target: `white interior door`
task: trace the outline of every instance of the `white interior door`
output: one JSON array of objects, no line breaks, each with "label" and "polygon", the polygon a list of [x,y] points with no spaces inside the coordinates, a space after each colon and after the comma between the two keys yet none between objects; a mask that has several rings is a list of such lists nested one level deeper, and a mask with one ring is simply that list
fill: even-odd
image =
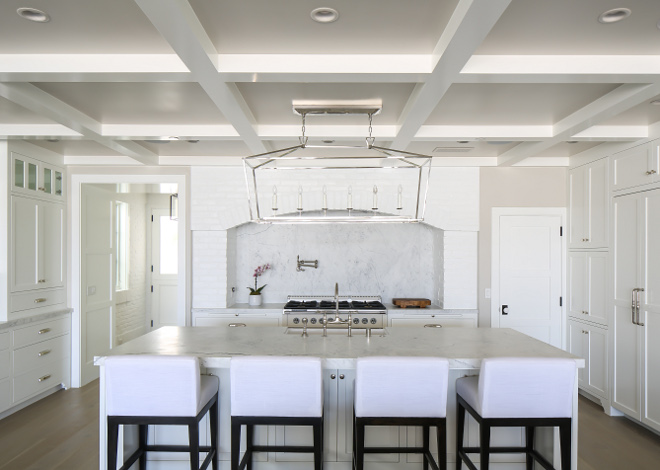
[{"label": "white interior door", "polygon": [[545,215],[543,209],[539,209],[540,215],[524,214],[533,210],[524,210],[523,215],[499,213],[497,209],[493,209],[493,254],[492,279],[493,297],[491,311],[491,323],[493,327],[512,328],[557,347],[562,347],[562,240],[561,236],[563,215],[559,213]]},{"label": "white interior door", "polygon": [[152,265],[150,270],[151,274],[150,294],[151,302],[151,320],[149,326],[151,330],[164,326],[178,326],[177,302],[178,276],[178,220],[171,220],[169,210],[165,209],[152,209],[151,254]]},{"label": "white interior door", "polygon": [[82,189],[81,248],[81,384],[82,386],[99,377],[99,368],[93,365],[94,356],[102,355],[112,347],[112,322],[114,307],[114,285],[113,216],[113,202],[98,189],[86,184]]}]

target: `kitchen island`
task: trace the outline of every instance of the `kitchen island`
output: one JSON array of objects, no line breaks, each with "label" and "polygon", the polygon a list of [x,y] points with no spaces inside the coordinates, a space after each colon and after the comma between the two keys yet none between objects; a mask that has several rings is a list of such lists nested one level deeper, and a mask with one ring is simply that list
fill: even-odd
[{"label": "kitchen island", "polygon": [[[199,357],[207,371],[220,377],[220,469],[229,469],[229,366],[231,357],[250,355],[289,355],[322,357],[324,366],[324,411],[325,415],[324,450],[324,469],[350,469],[352,441],[352,408],[355,361],[360,356],[432,356],[448,358],[450,363],[449,391],[447,411],[448,441],[448,462],[455,462],[455,380],[461,376],[478,374],[482,359],[492,357],[569,357],[575,359],[577,367],[584,367],[584,360],[510,329],[468,328],[390,328],[368,337],[363,333],[348,337],[345,332],[332,332],[326,337],[315,334],[303,338],[298,334],[288,334],[284,327],[227,328],[164,327],[113,349],[108,355],[134,354],[187,355]],[[259,469],[307,469],[312,456],[273,453],[259,455],[255,467]],[[305,443],[310,437],[306,429],[274,426],[255,432],[258,439],[280,444]],[[381,445],[397,445],[401,442],[415,442],[421,440],[421,432],[416,428],[390,427],[367,434]],[[388,470],[418,468],[419,456],[395,455],[370,455],[372,462],[367,468]],[[106,427],[104,373],[104,357],[97,357],[95,363],[101,367],[100,402],[100,469],[106,469]],[[185,441],[187,434],[184,430],[161,427],[150,432],[150,438],[158,442]],[[521,445],[523,432],[515,428],[508,428],[494,434],[494,445]],[[494,455],[491,467],[509,469],[524,468],[524,456]],[[171,455],[153,454],[150,468],[188,468],[185,460],[170,461],[158,460],[177,458]],[[552,449],[552,433],[539,433],[540,445],[551,454],[557,455],[557,449]],[[573,468],[577,468],[577,418],[573,422]],[[475,422],[468,422],[468,443],[478,443]],[[575,381],[573,412],[577,417],[577,380]],[[131,440],[132,432],[125,433],[127,442]]]}]

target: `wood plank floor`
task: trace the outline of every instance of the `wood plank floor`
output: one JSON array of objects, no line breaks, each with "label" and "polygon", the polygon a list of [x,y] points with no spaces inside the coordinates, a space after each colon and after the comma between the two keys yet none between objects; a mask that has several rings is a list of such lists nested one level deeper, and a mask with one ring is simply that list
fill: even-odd
[{"label": "wood plank floor", "polygon": [[[0,470],[92,470],[98,468],[98,380],[83,388],[60,391],[0,421]],[[660,436],[644,429],[623,417],[610,417],[604,414],[599,406],[580,396],[579,411],[579,461],[578,470],[656,470],[660,468]]]}]

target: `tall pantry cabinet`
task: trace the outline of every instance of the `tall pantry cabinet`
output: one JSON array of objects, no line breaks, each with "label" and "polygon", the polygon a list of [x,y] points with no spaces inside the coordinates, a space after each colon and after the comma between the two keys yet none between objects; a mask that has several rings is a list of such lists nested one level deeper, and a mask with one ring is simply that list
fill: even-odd
[{"label": "tall pantry cabinet", "polygon": [[[660,186],[656,168],[660,147],[657,141],[630,150],[615,158],[614,163],[625,170],[625,178],[619,178],[613,198],[613,320],[612,324],[613,374],[612,406],[660,432]],[[629,160],[631,165],[625,166]]]},{"label": "tall pantry cabinet", "polygon": [[578,371],[578,384],[581,389],[598,398],[606,406],[609,399],[608,352],[607,276],[609,237],[608,199],[609,195],[608,174],[608,158],[603,159],[572,169],[569,173],[568,189],[569,209],[569,224],[567,232],[569,252],[567,262],[568,279],[567,306],[568,313],[567,330],[567,348],[572,354],[585,358],[585,368]]}]

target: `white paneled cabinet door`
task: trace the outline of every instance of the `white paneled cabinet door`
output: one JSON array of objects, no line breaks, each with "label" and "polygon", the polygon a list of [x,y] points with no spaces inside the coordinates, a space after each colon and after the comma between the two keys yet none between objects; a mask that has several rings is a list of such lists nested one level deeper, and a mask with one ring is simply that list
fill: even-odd
[{"label": "white paneled cabinet door", "polygon": [[11,255],[12,259],[11,266],[11,290],[14,292],[34,289],[39,287],[38,278],[38,233],[39,205],[38,201],[21,197],[12,197],[12,209],[11,244],[13,248]]},{"label": "white paneled cabinet door", "polygon": [[607,248],[608,241],[608,159],[603,159],[570,171],[569,177],[569,203],[570,213],[569,248]]},{"label": "white paneled cabinet door", "polygon": [[578,384],[580,388],[584,388],[586,384],[585,380],[586,370],[588,366],[588,356],[584,350],[584,341],[585,331],[584,324],[570,319],[568,322],[568,339],[567,337],[568,352],[574,355],[585,359],[585,368],[578,368]]},{"label": "white paneled cabinet door", "polygon": [[642,194],[642,205],[644,226],[643,241],[642,271],[644,275],[643,292],[640,292],[640,323],[644,324],[643,330],[644,334],[642,342],[643,364],[643,411],[642,422],[655,429],[660,431],[660,189]]},{"label": "white paneled cabinet door", "polygon": [[586,243],[585,224],[584,222],[588,215],[586,211],[586,167],[582,166],[574,169],[569,172],[569,228],[568,239],[569,247],[574,248],[583,248]]},{"label": "white paneled cabinet door", "polygon": [[613,190],[617,190],[631,188],[656,183],[660,180],[659,174],[660,170],[660,146],[655,142],[642,145],[622,152],[613,156]]},{"label": "white paneled cabinet door", "polygon": [[640,274],[639,258],[641,251],[641,239],[639,230],[640,200],[636,194],[614,198],[613,210],[614,220],[614,305],[613,338],[614,358],[613,371],[614,375],[613,406],[634,418],[640,419],[641,392],[640,335],[639,326],[635,324],[635,309],[631,305],[633,297],[633,289],[640,287]]},{"label": "white paneled cabinet door", "polygon": [[64,257],[65,249],[64,245],[65,241],[64,232],[64,206],[61,204],[42,202],[38,204],[40,209],[39,246],[40,255],[39,276],[41,282],[41,287],[60,287],[64,285],[65,268]]}]

